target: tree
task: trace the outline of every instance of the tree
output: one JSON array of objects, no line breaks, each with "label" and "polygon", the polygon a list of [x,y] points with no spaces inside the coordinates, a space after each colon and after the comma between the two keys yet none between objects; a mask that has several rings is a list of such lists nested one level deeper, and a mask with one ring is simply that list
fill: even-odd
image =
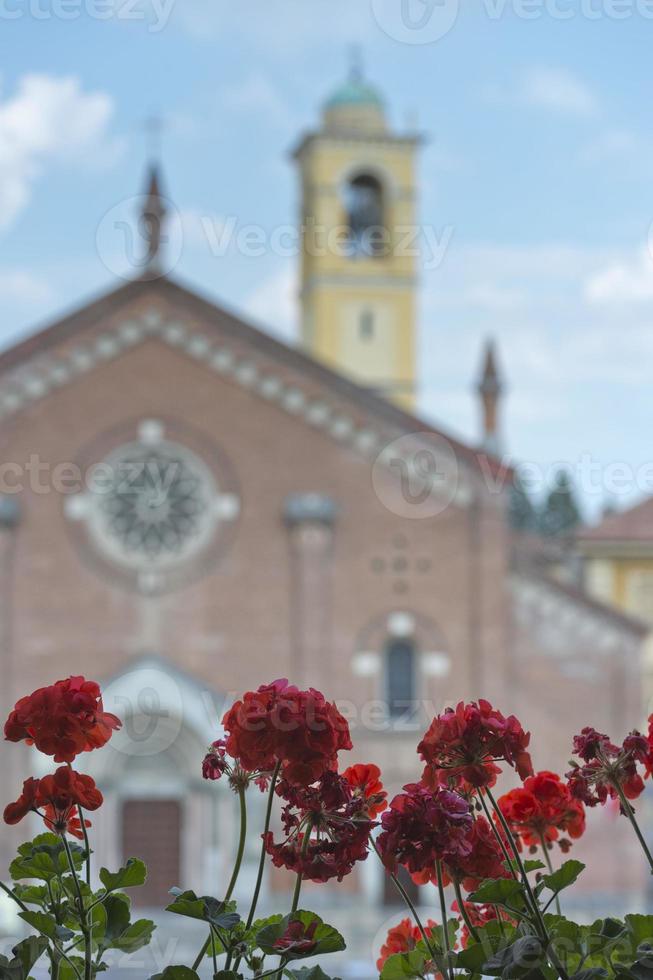
[{"label": "tree", "polygon": [[514,530],[524,532],[536,532],[538,528],[538,516],[530,496],[527,482],[517,471],[510,489],[508,507],[508,520],[510,525]]},{"label": "tree", "polygon": [[554,486],[549,493],[539,516],[540,532],[548,536],[566,536],[571,534],[581,521],[581,514],[575,498],[575,493],[572,481],[568,472],[563,469],[559,469],[556,475]]}]

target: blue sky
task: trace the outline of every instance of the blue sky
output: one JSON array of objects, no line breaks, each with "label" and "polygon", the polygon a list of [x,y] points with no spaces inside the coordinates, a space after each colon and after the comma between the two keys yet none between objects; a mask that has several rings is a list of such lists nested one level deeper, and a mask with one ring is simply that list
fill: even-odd
[{"label": "blue sky", "polygon": [[233,247],[218,256],[207,241],[206,227],[259,225],[268,233],[297,219],[297,185],[288,153],[300,132],[316,123],[321,102],[346,74],[349,45],[361,45],[367,75],[386,95],[392,124],[401,129],[414,119],[429,138],[420,161],[420,217],[449,243],[439,267],[420,269],[420,411],[469,439],[478,435],[477,407],[470,391],[485,336],[495,335],[509,388],[504,411],[506,445],[514,456],[531,463],[543,486],[557,463],[566,462],[577,475],[590,517],[608,496],[623,504],[653,490],[653,448],[648,431],[653,407],[653,260],[648,247],[653,211],[653,129],[651,125],[653,1],[643,0],[459,0],[405,0],[410,23],[401,21],[401,0],[112,0],[0,0],[0,287],[3,309],[0,342],[4,346],[115,281],[121,263],[105,240],[102,219],[127,208],[142,188],[146,151],[144,120],[154,112],[164,117],[163,158],[166,189],[180,213],[184,240],[176,274],[290,340],[296,335],[296,258],[268,248],[254,258]]}]

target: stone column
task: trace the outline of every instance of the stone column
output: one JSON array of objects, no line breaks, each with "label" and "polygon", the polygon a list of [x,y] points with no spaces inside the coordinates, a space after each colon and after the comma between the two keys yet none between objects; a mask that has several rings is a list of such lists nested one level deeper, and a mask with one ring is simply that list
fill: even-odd
[{"label": "stone column", "polygon": [[284,518],[289,534],[291,592],[290,603],[291,681],[302,685],[320,687],[324,682],[328,669],[332,631],[332,617],[333,538],[337,507],[329,497],[313,493],[289,495],[284,504]]}]

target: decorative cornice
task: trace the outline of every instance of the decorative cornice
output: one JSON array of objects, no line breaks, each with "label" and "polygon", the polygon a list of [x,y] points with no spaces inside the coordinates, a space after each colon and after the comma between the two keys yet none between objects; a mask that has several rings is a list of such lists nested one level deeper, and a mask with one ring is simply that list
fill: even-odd
[{"label": "decorative cornice", "polygon": [[[383,450],[393,442],[393,450],[389,463],[404,455],[408,464],[412,459],[421,434],[417,431],[404,448],[394,441],[406,433],[406,429],[377,422],[363,409],[353,414],[335,392],[316,395],[314,384],[303,384],[296,376],[291,382],[269,362],[263,353],[243,354],[233,342],[187,324],[179,316],[168,320],[154,306],[139,317],[117,322],[115,326],[87,339],[80,337],[72,348],[64,352],[51,348],[42,353],[37,353],[3,376],[0,386],[0,421],[9,419],[56,390],[149,339],[155,339],[201,363],[210,370],[275,405],[287,414],[304,420],[307,424],[372,462],[379,457],[384,461]],[[472,485],[465,472],[464,460],[460,460],[461,472],[455,504],[466,509],[474,496]],[[368,415],[365,424],[360,421],[361,414]]]}]

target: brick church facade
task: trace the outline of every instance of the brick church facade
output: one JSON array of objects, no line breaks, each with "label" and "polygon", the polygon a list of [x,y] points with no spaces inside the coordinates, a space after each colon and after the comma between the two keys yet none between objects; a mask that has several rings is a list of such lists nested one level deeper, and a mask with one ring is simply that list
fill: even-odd
[{"label": "brick church facade", "polygon": [[[356,747],[351,760],[378,762],[392,791],[421,773],[415,746],[432,713],[458,700],[485,696],[532,728],[535,766],[560,770],[568,760],[572,734],[584,723],[621,735],[639,721],[641,625],[544,574],[528,549],[518,548],[505,518],[511,473],[489,453],[463,444],[306,352],[284,345],[164,275],[147,274],[119,287],[0,355],[0,437],[3,483],[0,505],[0,617],[1,709],[5,715],[17,697],[61,676],[82,672],[104,684],[107,708],[125,719],[124,731],[89,761],[108,803],[96,816],[98,858],[112,864],[136,850],[156,867],[143,900],[162,904],[168,887],[179,884],[212,894],[228,872],[236,812],[227,787],[202,782],[199,764],[227,703],[239,692],[280,676],[322,689],[347,711]],[[585,882],[586,900],[621,899],[643,887],[639,860],[626,833],[618,862],[608,855]],[[382,872],[369,860],[347,887],[372,935],[386,897]],[[37,773],[43,762],[30,750],[0,744],[0,772],[10,797],[28,765]],[[596,847],[613,828],[593,813],[585,849]],[[271,908],[285,882],[269,876],[264,899]],[[20,835],[4,832],[0,857],[4,866]],[[341,898],[335,915],[348,915]]]}]

